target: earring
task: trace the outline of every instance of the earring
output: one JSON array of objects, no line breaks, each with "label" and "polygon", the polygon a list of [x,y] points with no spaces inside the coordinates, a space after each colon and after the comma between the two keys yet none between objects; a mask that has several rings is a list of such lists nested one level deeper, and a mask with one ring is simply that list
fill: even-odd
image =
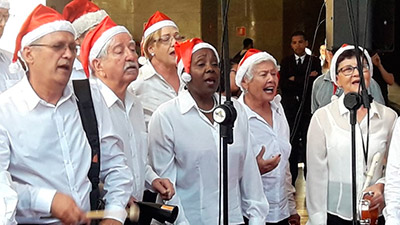
[{"label": "earring", "polygon": [[152,58],[155,54],[153,52],[149,54],[152,56]]}]

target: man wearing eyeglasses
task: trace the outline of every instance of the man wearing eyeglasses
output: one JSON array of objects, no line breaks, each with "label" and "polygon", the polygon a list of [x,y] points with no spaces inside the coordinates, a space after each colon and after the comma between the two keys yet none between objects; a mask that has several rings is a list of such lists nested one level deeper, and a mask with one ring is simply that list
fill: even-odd
[{"label": "man wearing eyeglasses", "polygon": [[[76,55],[76,46],[74,40],[75,31],[71,23],[67,21],[56,11],[40,4],[33,10],[24,23],[17,37],[13,60],[15,64],[19,52],[27,66],[26,76],[19,82],[0,96],[0,171],[6,170],[10,173],[18,195],[18,201],[16,219],[19,224],[51,224],[55,223],[70,224],[88,223],[85,212],[90,210],[89,193],[92,186],[87,176],[91,161],[91,149],[85,135],[78,110],[76,98],[68,84],[70,79],[72,65]],[[125,208],[128,202],[133,181],[132,175],[126,164],[126,158],[116,139],[110,134],[108,139],[101,141],[102,148],[99,160],[101,165],[100,178],[104,182],[106,210],[102,224],[120,224],[127,218]]]},{"label": "man wearing eyeglasses", "polygon": [[[18,70],[10,72],[9,69],[9,65],[11,64],[11,60],[12,54],[7,51],[0,49],[0,93],[4,92],[6,90],[12,86],[23,77],[23,72],[22,70]],[[2,37],[4,30],[6,24],[9,18],[9,14],[10,4],[8,0],[0,0],[0,38]]]}]

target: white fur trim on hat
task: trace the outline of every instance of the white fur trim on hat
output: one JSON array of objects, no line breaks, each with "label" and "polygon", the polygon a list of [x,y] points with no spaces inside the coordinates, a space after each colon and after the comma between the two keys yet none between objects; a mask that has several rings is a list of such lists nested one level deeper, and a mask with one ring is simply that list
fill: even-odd
[{"label": "white fur trim on hat", "polygon": [[89,62],[90,62],[97,57],[102,49],[111,39],[113,37],[118,34],[123,33],[127,33],[130,35],[129,31],[123,26],[115,26],[105,31],[96,41],[93,45],[90,51],[89,58]]},{"label": "white fur trim on hat", "polygon": [[21,47],[20,51],[22,51],[25,46],[27,46],[33,42],[48,34],[59,31],[66,31],[72,33],[75,37],[75,31],[72,25],[69,21],[61,20],[57,20],[59,21],[55,21],[48,23],[44,24],[33,30],[25,35],[24,36],[21,41]]},{"label": "white fur trim on hat", "polygon": [[108,14],[103,10],[99,10],[95,12],[90,12],[86,14],[83,15],[72,22],[72,24],[76,31],[76,34],[75,39],[79,38],[82,34],[94,26],[98,25]]},{"label": "white fur trim on hat", "polygon": [[10,4],[8,0],[0,0],[0,8],[10,9]]},{"label": "white fur trim on hat", "polygon": [[144,38],[142,39],[145,39],[152,33],[164,27],[172,26],[173,27],[177,28],[177,25],[171,20],[163,20],[161,21],[156,23],[152,25],[148,28],[146,29],[144,33]]},{"label": "white fur trim on hat", "polygon": [[236,85],[243,91],[243,87],[242,87],[241,83],[247,71],[253,63],[257,61],[262,59],[267,60],[271,60],[277,67],[277,62],[275,58],[273,56],[266,52],[258,52],[246,58],[242,65],[240,65],[238,69],[236,74],[235,81]]},{"label": "white fur trim on hat", "polygon": [[[330,72],[331,80],[338,86],[336,79],[336,74],[337,76],[336,69],[336,63],[338,59],[338,58],[344,51],[349,50],[355,49],[356,48],[352,45],[348,45],[346,46],[341,48],[337,50],[332,59],[331,65],[330,68]],[[362,51],[360,52],[364,52],[365,58],[367,59],[369,67],[370,75],[372,78],[373,74],[373,64],[370,56],[367,50],[364,50],[360,45],[359,48]]]},{"label": "white fur trim on hat", "polygon": [[214,53],[217,59],[218,63],[220,62],[217,50],[211,45],[208,43],[203,42],[196,44],[193,48],[192,53],[193,53],[201,49],[205,49],[206,48],[211,49]]}]

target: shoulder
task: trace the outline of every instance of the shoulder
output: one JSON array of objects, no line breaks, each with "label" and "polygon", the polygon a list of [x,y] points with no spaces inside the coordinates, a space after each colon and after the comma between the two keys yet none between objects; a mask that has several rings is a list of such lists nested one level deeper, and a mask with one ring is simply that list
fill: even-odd
[{"label": "shoulder", "polygon": [[378,102],[375,101],[371,104],[374,104],[383,119],[391,123],[394,123],[396,120],[398,116],[396,112],[392,109]]}]

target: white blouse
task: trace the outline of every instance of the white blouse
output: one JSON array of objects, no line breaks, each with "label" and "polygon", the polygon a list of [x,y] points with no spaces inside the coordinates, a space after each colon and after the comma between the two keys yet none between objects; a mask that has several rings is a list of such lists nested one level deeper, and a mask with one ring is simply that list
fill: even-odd
[{"label": "white blouse", "polygon": [[123,102],[116,96],[114,92],[99,79],[95,77],[90,78],[93,100],[95,104],[96,111],[96,115],[100,113],[104,114],[105,112],[98,106],[101,104],[103,108],[108,109],[106,120],[110,120],[113,125],[114,132],[120,142],[117,143],[124,152],[127,159],[127,164],[131,170],[134,181],[132,193],[131,195],[137,200],[142,201],[145,188],[145,180],[150,188],[152,181],[158,177],[153,171],[147,160],[148,151],[147,138],[147,134],[145,126],[142,106],[137,98],[133,94],[128,91],[126,92],[125,101]]},{"label": "white blouse", "polygon": [[9,67],[12,62],[11,60],[12,56],[12,54],[2,49],[0,49],[0,94],[14,85],[20,80],[21,80],[25,73],[22,68],[17,72],[13,73],[9,72]]},{"label": "white blouse", "polygon": [[270,209],[267,218],[267,223],[276,223],[287,218],[291,215],[297,214],[295,198],[294,199],[295,188],[291,185],[292,178],[289,165],[289,158],[291,151],[289,126],[284,113],[281,103],[281,96],[277,95],[271,102],[272,115],[273,119],[273,127],[259,115],[247,106],[244,102],[244,95],[242,94],[238,100],[244,107],[246,111],[253,143],[254,154],[258,155],[263,145],[266,150],[263,156],[263,159],[268,159],[281,153],[281,159],[277,167],[273,170],[262,175],[263,186],[265,195],[270,205]]},{"label": "white blouse", "polygon": [[400,138],[400,119],[397,120],[393,133],[393,137],[391,140],[390,148],[389,149],[387,166],[386,171],[386,178],[385,191],[384,193],[386,205],[385,212],[386,225],[400,225]]},{"label": "white blouse", "polygon": [[[351,129],[349,121],[349,112],[345,107],[343,102],[344,94],[341,97],[327,105],[317,110],[314,114],[309,125],[307,147],[307,163],[308,169],[306,187],[306,197],[309,220],[307,224],[312,225],[326,224],[327,217],[327,213],[338,216],[346,220],[352,220],[352,193],[351,184],[352,180],[351,153]],[[365,173],[370,168],[370,164],[373,156],[379,151],[385,157],[389,145],[395,120],[397,116],[393,110],[378,103],[372,101],[370,111],[370,128],[369,143],[368,164],[365,166],[364,154],[362,140],[366,141],[367,129],[367,115],[360,123],[356,124],[356,143],[357,193],[359,199],[363,190],[361,190],[366,177]],[[384,163],[383,157],[381,157],[371,181],[370,185],[385,182],[383,171]]]},{"label": "white blouse", "polygon": [[[177,94],[173,87],[164,79],[162,75],[158,74],[149,60],[147,60],[145,64],[139,69],[139,74],[136,80],[132,82],[128,89],[133,92],[136,96],[141,101],[144,111],[146,126],[147,127],[151,117],[153,113],[161,104],[166,102],[176,97]],[[184,85],[181,81],[179,91],[184,89]]]},{"label": "white blouse", "polygon": [[[218,224],[219,204],[219,151],[220,141],[219,132],[220,126],[216,123],[211,123],[205,115],[199,111],[195,101],[187,90],[180,92],[178,97],[160,106],[154,113],[149,125],[149,151],[150,159],[155,170],[160,176],[169,178],[175,186],[176,195],[167,203],[180,206],[177,224]],[[263,193],[261,178],[255,157],[249,141],[250,135],[247,121],[244,110],[235,100],[234,105],[238,113],[234,128],[234,144],[229,146],[228,172],[229,180],[229,223],[234,224],[243,223],[243,214],[250,219],[250,224],[264,224],[269,209],[267,201]]]}]

